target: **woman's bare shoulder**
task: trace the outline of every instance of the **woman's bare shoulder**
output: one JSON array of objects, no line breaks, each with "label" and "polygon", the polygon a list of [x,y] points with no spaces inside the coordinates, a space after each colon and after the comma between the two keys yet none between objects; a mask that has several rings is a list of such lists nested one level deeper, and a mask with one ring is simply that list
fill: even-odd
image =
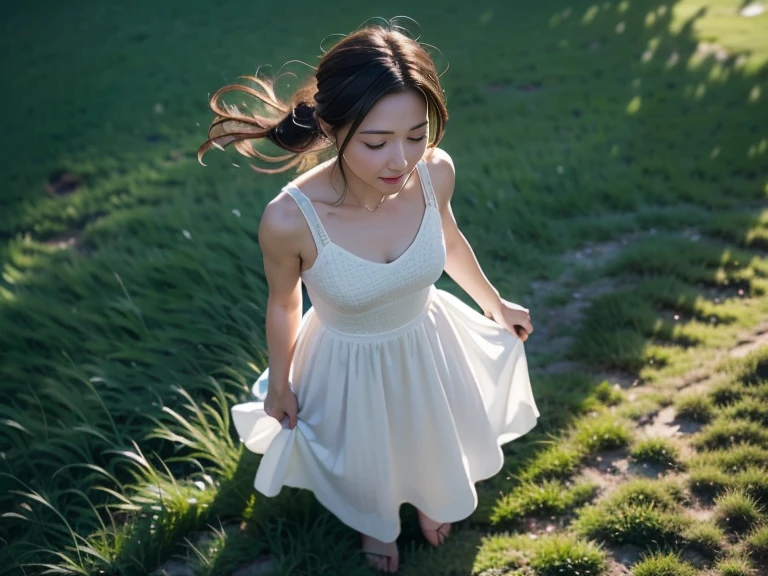
[{"label": "woman's bare shoulder", "polygon": [[424,157],[438,202],[442,206],[448,203],[452,197],[455,184],[455,168],[451,157],[446,151],[437,147],[428,150]]},{"label": "woman's bare shoulder", "polygon": [[306,196],[314,202],[319,201],[319,202],[330,203],[338,199],[338,194],[331,189],[329,184],[330,180],[329,175],[333,167],[333,158],[313,167],[297,176],[291,183],[300,190]]},{"label": "woman's bare shoulder", "polygon": [[300,241],[306,227],[303,215],[297,203],[284,188],[279,194],[268,203],[263,212],[259,226],[259,243],[263,246],[278,249],[282,248],[289,250],[300,245]]}]

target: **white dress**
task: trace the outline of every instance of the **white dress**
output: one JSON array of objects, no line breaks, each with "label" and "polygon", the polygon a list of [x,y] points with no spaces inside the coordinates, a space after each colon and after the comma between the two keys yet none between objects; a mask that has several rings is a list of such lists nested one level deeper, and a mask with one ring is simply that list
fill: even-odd
[{"label": "white dress", "polygon": [[[385,542],[395,541],[400,531],[399,506],[407,501],[438,522],[456,522],[469,516],[478,504],[474,483],[498,474],[504,462],[500,446],[525,434],[535,426],[539,413],[531,390],[523,341],[447,292],[434,287],[444,268],[446,255],[440,214],[424,160],[417,164],[426,206],[421,225],[410,247],[392,263],[377,263],[355,255],[330,240],[310,200],[292,183],[284,187],[302,210],[319,250],[315,264],[301,274],[313,305],[303,316],[290,372],[290,383],[298,398],[298,425],[292,430],[264,413],[262,401],[234,405],[231,413],[239,436],[249,450],[263,454],[255,479],[255,489],[267,496],[276,496],[284,485],[312,490],[319,502],[351,528]],[[267,369],[253,388],[257,398],[268,378]]]}]

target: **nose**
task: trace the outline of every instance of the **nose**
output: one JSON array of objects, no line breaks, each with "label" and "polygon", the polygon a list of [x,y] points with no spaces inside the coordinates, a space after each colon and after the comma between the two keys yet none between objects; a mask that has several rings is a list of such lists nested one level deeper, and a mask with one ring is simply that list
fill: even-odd
[{"label": "nose", "polygon": [[393,172],[399,173],[403,171],[407,168],[407,161],[404,148],[401,146],[391,146],[392,153],[388,163],[388,168]]}]

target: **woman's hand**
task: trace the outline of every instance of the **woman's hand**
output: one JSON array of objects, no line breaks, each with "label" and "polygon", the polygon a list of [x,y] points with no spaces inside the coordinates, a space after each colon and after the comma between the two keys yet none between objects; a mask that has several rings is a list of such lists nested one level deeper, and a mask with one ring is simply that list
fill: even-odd
[{"label": "woman's hand", "polygon": [[288,415],[289,420],[289,429],[294,429],[297,423],[298,401],[296,396],[289,386],[274,388],[270,386],[267,391],[267,395],[264,401],[264,410],[267,415],[276,419],[280,422]]},{"label": "woman's hand", "polygon": [[531,322],[529,310],[519,305],[501,299],[499,308],[485,312],[485,316],[490,318],[496,322],[509,332],[516,334],[524,343],[528,338],[529,334],[532,334],[534,330]]}]

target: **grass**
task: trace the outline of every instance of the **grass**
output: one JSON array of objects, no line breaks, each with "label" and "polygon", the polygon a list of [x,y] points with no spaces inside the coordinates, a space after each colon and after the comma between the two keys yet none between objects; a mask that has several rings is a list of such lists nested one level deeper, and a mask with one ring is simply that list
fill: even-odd
[{"label": "grass", "polygon": [[675,400],[676,417],[682,419],[687,419],[695,422],[706,423],[710,421],[714,411],[713,404],[708,397],[694,393],[690,393],[681,396]]},{"label": "grass", "polygon": [[685,542],[683,534],[689,523],[680,514],[678,501],[682,498],[682,494],[676,484],[656,482],[644,479],[637,479],[621,485],[616,492],[593,505],[582,508],[573,524],[574,531],[583,536],[595,539],[607,541],[615,545],[630,544],[641,546],[653,545],[658,546],[674,546]]},{"label": "grass", "polygon": [[[577,478],[607,451],[642,461],[665,461],[671,445],[659,439],[639,441],[645,416],[673,400],[678,417],[708,424],[679,454],[681,482],[695,498],[717,499],[717,511],[747,513],[765,505],[768,446],[763,432],[768,391],[768,351],[712,367],[724,380],[704,397],[678,397],[673,380],[716,359],[768,319],[768,218],[766,16],[743,18],[735,0],[655,2],[543,2],[524,7],[496,0],[482,6],[453,1],[388,4],[391,14],[409,14],[421,23],[424,41],[439,47],[451,119],[443,145],[458,167],[453,212],[489,278],[506,298],[529,305],[542,334],[526,344],[542,417],[535,432],[505,447],[505,472],[477,486],[483,511],[456,528],[449,544],[437,551],[424,546],[411,513],[403,520],[403,574],[436,574],[531,571],[540,574],[603,574],[612,553],[600,543],[632,542],[649,553],[660,543],[699,550],[729,541],[713,524],[690,522],[682,512],[692,503],[680,487],[619,476],[614,493]],[[259,214],[289,176],[256,176],[234,154],[210,154],[205,170],[193,158],[208,123],[207,95],[239,75],[297,58],[312,63],[324,35],[351,30],[373,14],[361,3],[342,2],[337,13],[311,9],[308,3],[254,8],[251,4],[158,3],[122,6],[86,1],[73,5],[15,5],[2,25],[6,75],[0,199],[0,441],[0,574],[33,574],[47,564],[60,574],[148,574],[175,557],[202,574],[221,574],[257,560],[276,574],[369,574],[352,533],[303,491],[288,489],[272,500],[253,493],[252,482],[259,460],[237,444],[227,407],[247,397],[250,385],[266,366],[264,315],[266,291],[257,239]],[[722,574],[742,573],[764,559],[764,522],[761,515],[742,536],[749,559],[710,560]],[[663,551],[632,565],[633,574],[689,574],[692,567]],[[520,535],[518,519],[537,510],[555,517],[556,534]],[[643,395],[614,387],[616,375],[654,387]],[[449,278],[438,284],[468,300]],[[546,370],[566,359],[568,370]]]},{"label": "grass", "polygon": [[741,444],[745,443],[768,448],[768,433],[760,425],[748,420],[731,420],[723,418],[713,422],[703,429],[693,444],[698,448],[705,448],[712,449],[725,448],[735,444]]},{"label": "grass", "polygon": [[763,518],[763,510],[755,500],[743,492],[738,490],[726,491],[715,500],[715,508],[714,517],[719,526],[731,532],[738,533],[744,533],[760,522]]},{"label": "grass", "polygon": [[611,511],[606,507],[586,507],[572,526],[579,535],[590,538],[609,542],[614,545],[630,544],[641,547],[654,546],[678,546],[684,541],[683,532],[686,527],[682,517],[672,512],[666,511],[652,504],[625,504]]},{"label": "grass", "polygon": [[731,477],[718,467],[710,464],[706,464],[691,470],[687,478],[687,482],[692,492],[702,499],[712,500],[727,488],[732,485]]},{"label": "grass", "polygon": [[627,445],[630,439],[630,432],[625,423],[615,418],[611,418],[603,415],[580,421],[574,435],[576,443],[583,448],[586,453],[594,453],[600,451],[621,448]]},{"label": "grass", "polygon": [[709,559],[713,559],[720,555],[724,542],[726,538],[724,530],[714,522],[703,521],[691,524],[684,529],[682,536],[688,548]]},{"label": "grass", "polygon": [[735,387],[729,383],[723,383],[713,387],[709,394],[714,404],[719,407],[727,406],[736,402],[742,399],[743,391],[737,387]]},{"label": "grass", "polygon": [[515,487],[512,492],[497,502],[495,511],[491,518],[491,522],[495,524],[507,524],[521,520],[526,516],[533,516],[544,517],[548,515],[561,515],[587,502],[596,493],[596,486],[588,483],[581,483],[568,487],[555,480],[548,480],[541,483],[523,483]]},{"label": "grass", "polygon": [[673,482],[652,481],[647,479],[637,478],[623,484],[608,498],[603,501],[602,505],[608,507],[638,504],[639,505],[651,505],[664,510],[673,510],[683,498],[683,493],[678,485]]},{"label": "grass", "polygon": [[695,576],[697,572],[694,567],[680,559],[677,555],[669,553],[657,553],[648,556],[636,565],[633,572],[634,576]]},{"label": "grass", "polygon": [[755,572],[748,560],[738,557],[731,557],[729,558],[724,558],[717,562],[716,567],[717,573],[723,576],[750,576]]},{"label": "grass", "polygon": [[638,441],[634,444],[630,450],[630,454],[633,459],[641,463],[645,463],[656,464],[675,468],[679,463],[679,449],[673,442],[668,439],[660,438],[649,438]]},{"label": "grass", "polygon": [[549,479],[568,479],[578,467],[585,456],[583,449],[579,446],[572,444],[565,444],[557,443],[544,450],[540,450],[521,472],[521,479],[525,481],[537,482]]},{"label": "grass", "polygon": [[759,565],[764,565],[768,560],[768,525],[763,525],[749,534],[745,540],[745,548],[750,557]]},{"label": "grass", "polygon": [[565,536],[555,536],[555,537],[543,539],[537,548],[536,555],[529,564],[537,573],[543,576],[557,576],[561,575],[578,576],[596,576],[603,573],[606,565],[605,553],[592,543]]},{"label": "grass", "polygon": [[716,467],[723,472],[728,473],[735,473],[746,469],[753,466],[764,467],[768,466],[768,450],[748,444],[737,444],[728,449],[708,450],[690,459],[689,463],[693,468],[697,468],[701,466],[712,465]]},{"label": "grass", "polygon": [[751,497],[760,505],[764,507],[768,506],[768,470],[756,467],[754,468],[749,468],[738,473],[735,478],[736,485],[746,494]]}]

